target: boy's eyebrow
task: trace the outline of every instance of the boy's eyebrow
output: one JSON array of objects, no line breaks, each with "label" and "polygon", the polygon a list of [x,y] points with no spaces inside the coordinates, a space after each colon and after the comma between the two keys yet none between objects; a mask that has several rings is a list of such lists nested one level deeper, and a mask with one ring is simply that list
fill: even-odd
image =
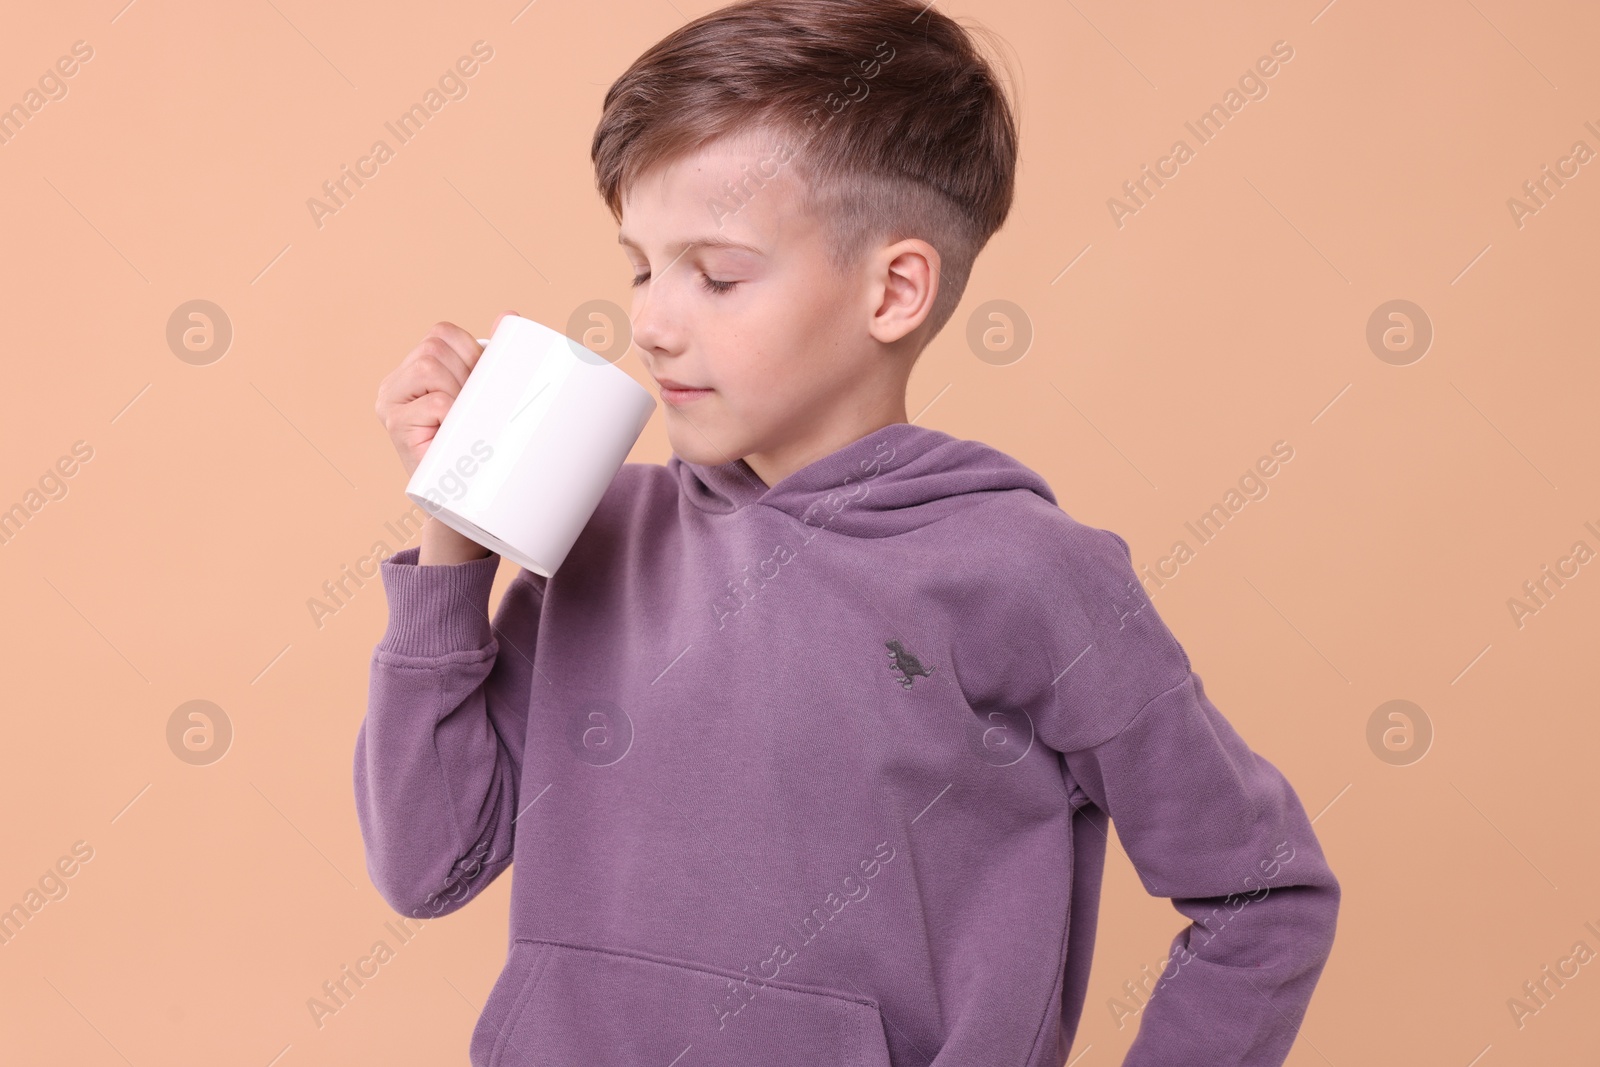
[{"label": "boy's eyebrow", "polygon": [[[758,255],[764,255],[762,250],[751,245],[733,240],[723,236],[711,235],[684,242],[678,242],[677,247],[681,248],[680,255],[694,248],[723,248],[748,252]],[[618,232],[618,244],[639,250],[634,241],[624,233]]]}]

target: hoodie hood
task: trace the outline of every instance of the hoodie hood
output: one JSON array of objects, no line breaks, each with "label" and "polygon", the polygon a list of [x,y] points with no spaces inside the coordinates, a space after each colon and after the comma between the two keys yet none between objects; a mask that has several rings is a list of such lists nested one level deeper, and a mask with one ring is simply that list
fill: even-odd
[{"label": "hoodie hood", "polygon": [[1033,470],[989,445],[909,423],[892,423],[864,436],[767,487],[743,459],[711,466],[689,462],[674,454],[667,465],[688,501],[707,513],[731,513],[751,505],[771,507],[812,526],[823,527],[848,536],[872,538],[892,536],[923,526],[983,500],[985,494],[1021,489],[1031,491],[1053,505],[1057,502],[1047,482]]}]

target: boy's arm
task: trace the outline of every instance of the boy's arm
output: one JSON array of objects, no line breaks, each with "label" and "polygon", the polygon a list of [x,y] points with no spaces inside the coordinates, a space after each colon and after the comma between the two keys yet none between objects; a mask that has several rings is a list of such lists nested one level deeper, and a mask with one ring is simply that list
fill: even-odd
[{"label": "boy's arm", "polygon": [[1294,789],[1272,764],[1253,752],[1210,701],[1183,648],[1160,618],[1133,569],[1126,541],[1109,530],[1076,529],[1052,562],[1058,568],[1050,617],[1051,696],[1040,709],[1039,738],[1060,752],[1075,802],[1087,798],[1112,818],[1120,840],[1150,894],[1171,898],[1176,909],[1192,920],[1171,942],[1168,964],[1140,1016],[1140,1028],[1124,1067],[1185,1065],[1275,1067],[1284,1061],[1332,947],[1340,890]]},{"label": "boy's arm", "polygon": [[400,913],[421,917],[447,914],[463,906],[509,865],[531,689],[533,652],[546,578],[522,570],[504,593],[491,630],[487,605],[499,558],[496,553],[463,563],[419,566],[415,547],[399,551],[379,564],[390,610],[388,627],[371,658],[368,709],[357,736],[354,760],[355,795],[370,877],[384,899]]},{"label": "boy's arm", "polygon": [[1116,736],[1091,748],[1062,754],[1070,775],[1094,803],[1111,816],[1121,842],[1150,894],[1172,898],[1173,907],[1192,920],[1171,942],[1168,961],[1140,1017],[1139,1030],[1124,1067],[1257,1065],[1275,1067],[1285,1061],[1332,946],[1340,891],[1294,790],[1274,765],[1252,751],[1206,697],[1199,675],[1191,675],[1154,699]]}]

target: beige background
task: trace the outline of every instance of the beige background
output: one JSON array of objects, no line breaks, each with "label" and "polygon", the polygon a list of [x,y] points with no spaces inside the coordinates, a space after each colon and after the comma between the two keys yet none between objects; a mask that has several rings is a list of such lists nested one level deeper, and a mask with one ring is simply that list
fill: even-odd
[{"label": "beige background", "polygon": [[[1590,162],[1520,227],[1506,202],[1580,140],[1600,152],[1600,16],[1591,4],[1453,0],[1158,5],[1076,0],[949,5],[1011,41],[1021,76],[1023,151],[1015,213],[981,258],[961,307],[910,383],[918,423],[995,445],[1043,473],[1072,515],[1127,536],[1139,566],[1152,565],[1280,439],[1294,456],[1154,597],[1224,714],[1297,788],[1345,890],[1338,942],[1289,1063],[1587,1064],[1600,1043],[1600,966],[1587,965],[1519,1029],[1506,1002],[1600,929],[1594,661],[1600,564],[1588,563],[1519,628],[1507,602],[1581,540],[1600,550],[1593,323],[1600,162]],[[351,752],[386,603],[375,579],[318,628],[307,603],[360,559],[409,508],[400,465],[372,410],[377,383],[439,318],[485,330],[503,307],[558,325],[585,300],[629,301],[628,271],[586,157],[604,89],[643,48],[707,7],[679,1],[334,6],[289,0],[230,5],[113,1],[9,7],[0,36],[0,106],[18,101],[80,39],[94,54],[0,151],[6,386],[0,509],[20,503],[80,440],[93,454],[0,550],[7,699],[0,759],[0,908],[18,902],[80,840],[94,855],[0,952],[0,1062],[71,1065],[465,1063],[469,1031],[504,958],[509,877],[460,914],[428,922],[338,1014],[315,1026],[305,1002],[384,937],[392,914],[367,881],[352,797]],[[1074,1056],[1082,1067],[1117,1064],[1134,1033],[1107,1006],[1183,925],[1113,848],[1089,999]],[[319,229],[305,203],[367,148],[478,39],[495,50],[454,100]],[[1106,203],[1177,137],[1280,39],[1295,58],[1120,229]],[[1394,298],[1420,305],[1436,332],[1423,358],[1394,366],[1367,346],[1368,317]],[[167,721],[188,700],[215,702],[235,731],[224,759],[196,767],[168,748]],[[169,315],[195,298],[223,308],[234,339],[209,366],[180,361],[165,339]],[[997,366],[968,348],[965,324],[990,299],[1020,307],[1035,335],[1023,358]],[[1377,707],[1411,700],[1434,730],[1431,746],[1381,760],[1366,731]],[[669,454],[658,411],[632,458],[663,463]]]}]

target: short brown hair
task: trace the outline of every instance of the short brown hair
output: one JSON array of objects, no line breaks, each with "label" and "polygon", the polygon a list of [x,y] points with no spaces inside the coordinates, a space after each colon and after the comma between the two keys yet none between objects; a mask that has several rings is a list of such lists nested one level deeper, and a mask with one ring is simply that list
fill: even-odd
[{"label": "short brown hair", "polygon": [[[922,333],[923,345],[941,329],[958,304],[977,254],[1004,222],[1013,198],[1018,138],[1013,109],[992,68],[963,26],[919,0],[744,0],[694,19],[649,48],[609,87],[591,151],[600,196],[620,223],[623,192],[645,173],[725,136],[769,130],[793,146],[805,209],[819,214],[831,228],[830,258],[836,269],[848,269],[871,241],[920,237],[940,252],[940,290]],[[746,197],[763,182],[756,175],[735,190]]]}]

